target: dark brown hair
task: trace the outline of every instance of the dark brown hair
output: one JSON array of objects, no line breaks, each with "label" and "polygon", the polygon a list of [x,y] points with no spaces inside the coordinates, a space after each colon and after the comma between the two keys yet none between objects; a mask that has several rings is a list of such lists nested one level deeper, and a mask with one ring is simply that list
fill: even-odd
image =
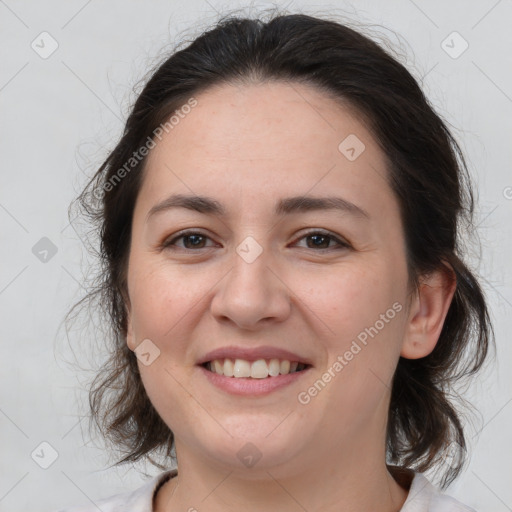
[{"label": "dark brown hair", "polygon": [[[165,457],[172,456],[173,434],[153,407],[142,385],[135,354],[127,347],[126,275],[134,203],[141,185],[145,158],[126,166],[135,151],[155,138],[155,130],[194,96],[215,85],[256,83],[275,80],[312,85],[343,104],[352,107],[368,126],[386,157],[389,182],[399,202],[407,250],[407,260],[411,286],[418,287],[418,278],[448,263],[453,269],[458,284],[438,342],[431,355],[417,360],[400,359],[394,376],[387,429],[387,462],[422,471],[438,466],[448,446],[455,447],[453,462],[445,468],[442,486],[446,487],[461,471],[466,446],[461,415],[452,404],[454,384],[481,368],[494,337],[485,300],[477,279],[462,260],[460,230],[473,227],[473,195],[466,164],[459,146],[408,70],[386,50],[361,32],[336,21],[300,14],[275,14],[267,20],[226,16],[184,48],[174,52],[154,71],[136,100],[127,120],[122,137],[78,198],[81,211],[96,227],[100,237],[100,268],[94,288],[78,304],[95,299],[107,316],[110,357],[92,383],[89,400],[93,418],[100,430],[124,455],[116,464],[147,458],[161,468],[150,456],[159,453]],[[124,166],[123,179],[112,181]]]}]

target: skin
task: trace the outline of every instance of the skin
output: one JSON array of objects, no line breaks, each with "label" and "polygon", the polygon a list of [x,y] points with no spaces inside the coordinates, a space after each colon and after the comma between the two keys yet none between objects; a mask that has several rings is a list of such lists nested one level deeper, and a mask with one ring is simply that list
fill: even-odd
[{"label": "skin", "polygon": [[[404,238],[397,201],[386,180],[386,161],[373,136],[352,110],[342,106],[311,86],[273,82],[265,84],[216,86],[196,96],[198,103],[150,152],[134,214],[128,272],[129,317],[127,343],[132,351],[148,337],[161,353],[149,366],[139,363],[142,380],[152,404],[175,435],[179,475],[164,485],[157,495],[156,512],[196,509],[212,512],[229,510],[332,511],[399,511],[408,494],[393,478],[385,465],[385,433],[392,377],[399,357],[419,358],[429,354],[436,344],[456,285],[447,272],[437,272],[423,279],[418,292],[409,291]],[[212,349],[228,345],[255,346],[268,344],[287,349],[311,359],[314,369],[295,383],[263,397],[236,397],[210,385],[196,365],[198,359]],[[403,307],[307,405],[298,402],[297,395],[314,384],[350,346],[360,332],[371,326],[397,302]],[[274,204],[281,198],[306,194],[314,197],[337,195],[367,211],[369,219],[336,210],[313,211],[274,216]],[[174,193],[205,195],[215,198],[228,210],[225,218],[176,207],[147,217],[150,208]],[[356,134],[366,148],[355,161],[349,161],[337,147],[350,134]],[[257,240],[263,252],[250,264],[235,249],[248,235]],[[250,441],[263,456],[253,467],[244,467],[236,453]],[[180,230],[192,228],[207,237],[196,249],[189,239],[178,239],[173,245],[162,248]],[[308,231],[325,230],[350,245],[344,248],[329,238],[317,249]]]}]

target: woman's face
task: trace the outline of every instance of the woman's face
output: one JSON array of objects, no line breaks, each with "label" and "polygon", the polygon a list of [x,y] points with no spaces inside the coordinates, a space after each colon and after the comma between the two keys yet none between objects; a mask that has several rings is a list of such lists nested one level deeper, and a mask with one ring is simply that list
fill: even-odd
[{"label": "woman's face", "polygon": [[[195,457],[215,467],[273,469],[273,476],[338,461],[344,456],[377,453],[384,458],[384,442],[391,381],[404,341],[408,295],[404,238],[397,202],[387,182],[384,156],[374,139],[358,118],[312,87],[298,84],[271,83],[239,87],[224,84],[197,96],[197,103],[151,150],[134,213],[128,273],[129,311],[128,347],[137,350],[142,381],[156,410],[175,435],[178,457]],[[306,370],[289,375],[243,378],[216,375],[199,364],[211,359],[210,351],[226,348],[217,359],[242,359],[232,371],[286,371],[288,359],[309,364]],[[189,207],[171,205],[170,197],[177,195],[190,197]],[[332,198],[324,205],[290,198]],[[216,365],[230,373],[230,363]],[[218,210],[199,198],[214,202]],[[186,229],[189,237],[178,237]]]}]

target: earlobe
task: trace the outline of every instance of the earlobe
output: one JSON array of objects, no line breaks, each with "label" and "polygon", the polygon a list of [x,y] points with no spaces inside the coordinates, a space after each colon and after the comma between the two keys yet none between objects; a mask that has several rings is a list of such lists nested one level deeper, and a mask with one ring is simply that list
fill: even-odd
[{"label": "earlobe", "polygon": [[437,343],[456,289],[456,279],[455,274],[451,266],[444,263],[443,267],[421,278],[418,290],[412,300],[402,348],[400,355],[405,358],[416,359],[427,356],[433,351]]}]

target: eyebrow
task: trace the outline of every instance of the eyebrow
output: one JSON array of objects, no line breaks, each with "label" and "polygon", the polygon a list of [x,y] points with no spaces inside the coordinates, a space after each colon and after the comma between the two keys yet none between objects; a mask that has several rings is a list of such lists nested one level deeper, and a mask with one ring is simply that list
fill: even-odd
[{"label": "eyebrow", "polygon": [[[337,210],[357,217],[369,219],[369,214],[362,208],[340,197],[332,196],[325,197],[303,196],[295,196],[279,200],[275,207],[274,212],[275,215],[283,215],[295,213],[302,213],[310,211],[329,210]],[[203,214],[219,216],[219,217],[226,216],[227,211],[221,203],[214,199],[206,196],[175,194],[156,204],[149,211],[146,217],[146,221],[155,214],[175,208],[183,208],[199,212]]]}]

